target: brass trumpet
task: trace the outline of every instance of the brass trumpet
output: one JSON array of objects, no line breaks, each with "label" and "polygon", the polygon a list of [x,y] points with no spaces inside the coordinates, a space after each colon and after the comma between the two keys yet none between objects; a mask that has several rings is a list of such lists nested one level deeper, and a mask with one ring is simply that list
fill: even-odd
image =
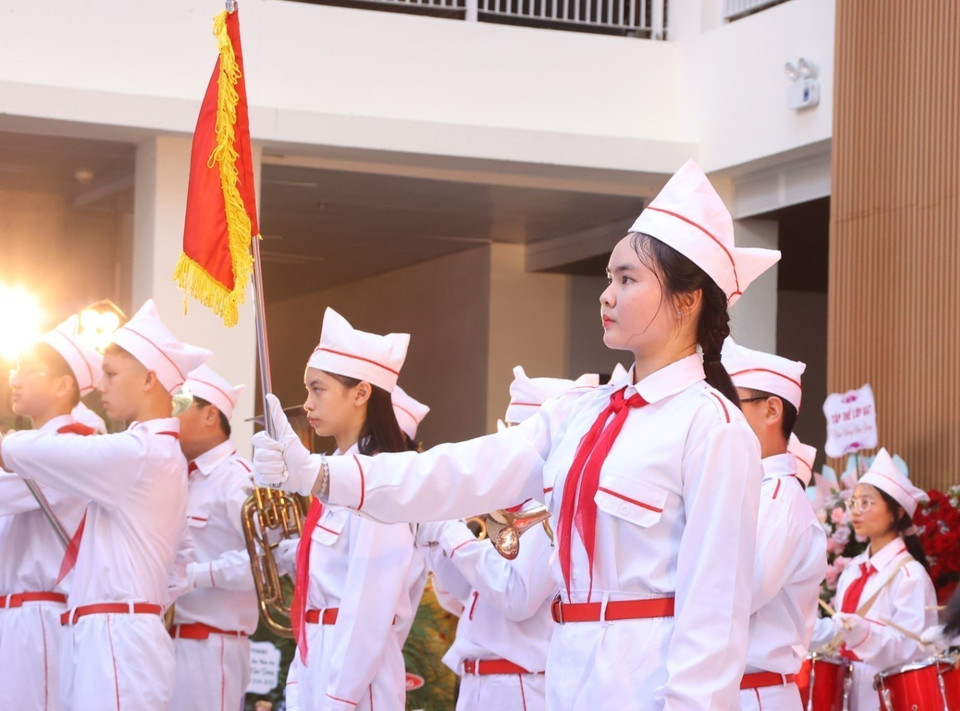
[{"label": "brass trumpet", "polygon": [[300,497],[276,489],[256,487],[253,492],[245,501],[241,510],[241,519],[252,570],[262,620],[271,632],[281,637],[292,638],[293,634],[290,618],[291,603],[286,598],[273,551],[282,540],[300,537],[306,509]]},{"label": "brass trumpet", "polygon": [[503,509],[467,519],[466,523],[480,540],[490,539],[492,544],[499,554],[509,560],[515,559],[520,551],[520,538],[527,530],[541,524],[551,541],[555,538],[549,522],[550,513],[543,505],[523,512],[514,512]]}]

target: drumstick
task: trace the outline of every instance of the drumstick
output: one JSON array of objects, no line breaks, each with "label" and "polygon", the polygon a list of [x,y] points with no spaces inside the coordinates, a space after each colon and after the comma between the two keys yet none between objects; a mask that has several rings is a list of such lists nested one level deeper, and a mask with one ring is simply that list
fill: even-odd
[{"label": "drumstick", "polygon": [[881,619],[881,622],[888,625],[910,639],[911,639],[921,644],[925,644],[920,636],[900,626],[888,619]]},{"label": "drumstick", "polygon": [[[830,617],[834,617],[836,615],[836,611],[827,603],[822,600],[823,599],[818,599],[819,604]],[[843,624],[846,629],[851,629],[850,625],[844,621]]]},{"label": "drumstick", "polygon": [[941,611],[946,609],[948,607],[945,605],[934,605],[932,606],[926,606],[925,605],[924,610],[935,611]]}]

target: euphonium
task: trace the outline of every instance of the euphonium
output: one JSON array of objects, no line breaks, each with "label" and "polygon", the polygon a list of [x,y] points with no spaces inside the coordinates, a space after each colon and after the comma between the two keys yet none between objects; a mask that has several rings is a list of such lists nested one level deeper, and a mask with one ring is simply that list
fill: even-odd
[{"label": "euphonium", "polygon": [[292,638],[293,634],[290,622],[290,602],[285,597],[273,551],[283,539],[300,538],[305,510],[300,498],[277,489],[255,487],[253,492],[244,502],[241,512],[241,518],[257,594],[261,618],[272,633],[282,637]]},{"label": "euphonium", "polygon": [[554,535],[549,523],[550,513],[545,507],[540,506],[526,511],[514,512],[504,509],[468,519],[467,523],[480,540],[489,539],[500,555],[509,560],[515,559],[520,552],[520,537],[529,529],[541,523],[552,542]]}]

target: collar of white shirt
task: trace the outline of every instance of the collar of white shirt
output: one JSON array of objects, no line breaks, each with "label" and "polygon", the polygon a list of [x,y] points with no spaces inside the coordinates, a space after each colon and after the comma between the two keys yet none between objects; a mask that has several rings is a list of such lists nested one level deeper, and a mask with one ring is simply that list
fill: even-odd
[{"label": "collar of white shirt", "polygon": [[68,414],[54,417],[39,428],[38,431],[47,434],[55,433],[62,427],[74,423],[74,418]]},{"label": "collar of white shirt", "polygon": [[764,480],[778,477],[795,476],[797,471],[797,461],[795,455],[788,453],[774,455],[763,459],[761,463],[762,467]]},{"label": "collar of white shirt", "polygon": [[[625,396],[630,397],[634,392],[638,392],[647,403],[653,403],[678,393],[698,382],[704,380],[704,372],[701,357],[697,354],[693,354],[672,363],[649,375],[634,385],[627,385]],[[628,383],[633,383],[635,368],[635,363],[629,371]]]},{"label": "collar of white shirt", "polygon": [[878,571],[882,570],[886,566],[896,559],[902,553],[906,551],[905,545],[902,539],[898,536],[870,558],[869,559],[870,564]]},{"label": "collar of white shirt", "polygon": [[199,471],[205,476],[207,476],[228,458],[236,453],[236,449],[230,440],[226,440],[203,453],[194,460]]}]

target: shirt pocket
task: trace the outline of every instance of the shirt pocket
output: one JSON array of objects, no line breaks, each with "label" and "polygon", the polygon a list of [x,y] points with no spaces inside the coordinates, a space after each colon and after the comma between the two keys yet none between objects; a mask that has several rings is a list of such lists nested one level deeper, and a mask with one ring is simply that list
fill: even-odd
[{"label": "shirt pocket", "polygon": [[311,535],[311,540],[321,545],[332,546],[337,542],[347,522],[350,512],[346,510],[333,510],[328,508],[324,511]]},{"label": "shirt pocket", "polygon": [[192,509],[187,511],[186,518],[188,526],[193,529],[203,528],[207,526],[209,515],[209,510],[205,509]]},{"label": "shirt pocket", "polygon": [[594,500],[600,510],[607,514],[645,528],[653,526],[661,520],[669,492],[661,487],[651,483],[612,472],[602,475]]}]

